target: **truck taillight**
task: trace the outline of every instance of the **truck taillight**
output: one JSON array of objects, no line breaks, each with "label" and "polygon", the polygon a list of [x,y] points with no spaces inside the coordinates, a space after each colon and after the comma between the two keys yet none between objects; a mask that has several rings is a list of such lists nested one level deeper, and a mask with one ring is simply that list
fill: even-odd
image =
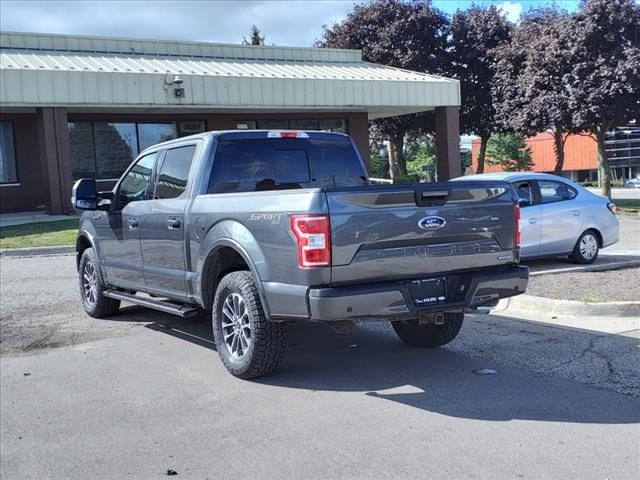
[{"label": "truck taillight", "polygon": [[520,220],[521,217],[520,212],[520,207],[518,204],[514,204],[515,229],[515,246],[516,248],[520,248],[521,243]]},{"label": "truck taillight", "polygon": [[296,238],[298,246],[298,261],[300,267],[319,267],[330,266],[331,261],[330,229],[328,216],[324,215],[291,215],[291,229]]}]

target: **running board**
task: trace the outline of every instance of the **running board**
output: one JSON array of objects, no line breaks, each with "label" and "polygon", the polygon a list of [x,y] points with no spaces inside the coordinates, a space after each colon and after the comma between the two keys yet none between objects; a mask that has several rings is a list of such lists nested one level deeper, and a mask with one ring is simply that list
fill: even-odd
[{"label": "running board", "polygon": [[182,304],[172,302],[168,300],[158,300],[146,297],[142,297],[132,294],[116,290],[108,290],[104,292],[104,296],[115,299],[125,301],[156,310],[175,315],[183,318],[192,316],[198,313],[198,308],[193,306],[189,306]]}]

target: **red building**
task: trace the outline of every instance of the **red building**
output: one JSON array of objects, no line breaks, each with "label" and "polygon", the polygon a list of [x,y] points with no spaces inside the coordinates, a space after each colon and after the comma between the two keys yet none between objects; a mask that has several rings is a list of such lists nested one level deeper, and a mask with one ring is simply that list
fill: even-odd
[{"label": "red building", "polygon": [[[632,126],[617,129],[607,134],[606,148],[612,167],[613,179],[628,179],[640,174],[640,128]],[[563,175],[576,181],[597,181],[597,144],[593,137],[585,135],[571,135],[567,140],[565,146],[565,158],[563,170]],[[551,133],[543,132],[527,139],[526,143],[530,149],[535,171],[553,173],[556,161],[553,137]],[[480,148],[480,139],[472,141],[472,155],[473,171],[477,171],[477,160]],[[485,164],[485,172],[496,172],[501,171],[501,167]]]}]

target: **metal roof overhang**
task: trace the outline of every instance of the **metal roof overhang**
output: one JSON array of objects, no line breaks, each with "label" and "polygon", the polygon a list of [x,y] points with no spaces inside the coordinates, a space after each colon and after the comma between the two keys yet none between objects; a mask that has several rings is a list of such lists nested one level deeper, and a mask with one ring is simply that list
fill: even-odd
[{"label": "metal roof overhang", "polygon": [[[438,106],[460,106],[459,82],[451,79],[367,63],[352,57],[335,60],[293,60],[257,58],[224,58],[214,57],[47,50],[39,48],[0,48],[0,106],[7,108],[57,106],[91,111],[95,109],[132,109],[144,111],[205,109],[210,112],[240,111],[352,111],[367,112],[370,119],[431,110]],[[183,79],[184,97],[176,97],[173,90],[178,86],[165,84],[178,74]]]}]

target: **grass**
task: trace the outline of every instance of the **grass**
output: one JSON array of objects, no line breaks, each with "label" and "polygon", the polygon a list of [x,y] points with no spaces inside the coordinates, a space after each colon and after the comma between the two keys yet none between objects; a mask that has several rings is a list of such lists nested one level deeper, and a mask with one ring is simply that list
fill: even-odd
[{"label": "grass", "polygon": [[638,216],[640,213],[640,199],[614,199],[613,201],[616,205],[617,209],[617,213],[623,215]]},{"label": "grass", "polygon": [[600,297],[593,297],[585,296],[587,297],[582,297],[580,300],[581,302],[589,304],[598,303],[602,303],[607,301],[607,300],[599,298]]},{"label": "grass", "polygon": [[49,222],[35,223],[3,227],[0,230],[0,248],[11,248],[74,245],[78,229],[78,219],[65,220]]},{"label": "grass", "polygon": [[640,209],[640,199],[614,199],[613,201],[616,205],[618,207],[633,208]]}]

